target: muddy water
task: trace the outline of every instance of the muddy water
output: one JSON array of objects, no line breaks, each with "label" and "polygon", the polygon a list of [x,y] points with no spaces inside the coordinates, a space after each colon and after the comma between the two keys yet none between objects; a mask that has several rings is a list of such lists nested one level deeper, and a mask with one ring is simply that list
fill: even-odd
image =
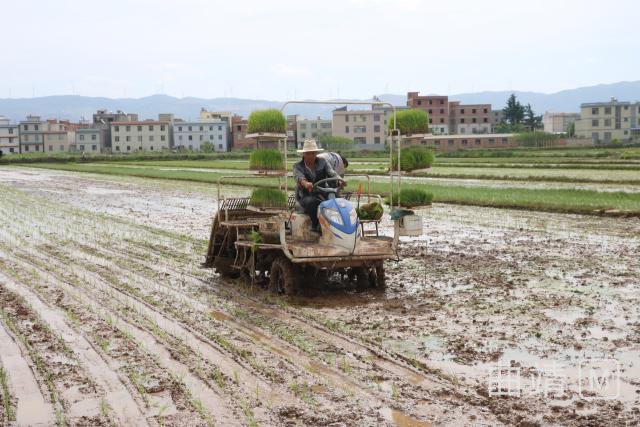
[{"label": "muddy water", "polygon": [[53,424],[54,420],[54,414],[53,407],[44,398],[32,371],[22,354],[19,347],[16,343],[8,334],[2,325],[0,325],[0,359],[2,367],[5,369],[9,378],[9,389],[12,394],[17,400],[17,407],[15,411],[17,424],[24,426],[45,426]]},{"label": "muddy water", "polygon": [[106,391],[105,399],[114,410],[121,423],[144,426],[149,424],[133,398],[111,366],[94,350],[86,339],[71,329],[65,322],[62,314],[55,310],[49,308],[32,293],[24,288],[3,278],[4,286],[22,296],[37,311],[44,321],[48,323],[52,329],[56,331],[84,364],[92,376],[92,379]]},{"label": "muddy water", "polygon": [[[618,219],[436,204],[423,212],[425,234],[419,238],[403,239],[399,262],[387,262],[388,289],[383,293],[354,293],[339,286],[311,290],[300,298],[289,300],[288,310],[318,323],[340,325],[340,332],[353,339],[364,341],[389,354],[398,354],[425,365],[436,376],[455,384],[458,389],[488,394],[489,369],[500,363],[520,368],[523,390],[519,398],[488,397],[481,408],[500,414],[502,422],[513,425],[526,420],[544,425],[602,425],[639,422],[640,399],[640,258],[640,220]],[[206,239],[215,205],[215,186],[167,183],[138,179],[117,179],[44,171],[40,181],[26,171],[5,176],[13,187],[83,209],[119,216],[144,225]],[[620,398],[609,401],[586,401],[579,396],[578,387],[580,360],[596,358],[615,358],[620,366]],[[532,369],[553,363],[562,364],[566,380],[562,399],[530,391]],[[385,410],[383,418],[390,424],[402,425],[412,421]],[[228,323],[227,311],[212,308],[212,318]],[[214,276],[213,286],[222,288],[239,285],[224,283]],[[392,393],[392,384],[382,378],[379,387]],[[391,234],[390,222],[383,221],[382,233]],[[228,194],[246,194],[247,190],[228,188]],[[193,254],[192,265],[201,261],[201,254]],[[312,368],[321,372],[325,365],[317,362]],[[265,340],[263,336],[255,333],[255,341]],[[434,416],[424,417],[438,424]]]}]

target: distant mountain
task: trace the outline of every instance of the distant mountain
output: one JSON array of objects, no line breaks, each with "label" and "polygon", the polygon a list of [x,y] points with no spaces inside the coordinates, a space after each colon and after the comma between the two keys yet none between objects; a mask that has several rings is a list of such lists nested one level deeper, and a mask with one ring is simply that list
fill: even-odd
[{"label": "distant mountain", "polygon": [[[252,110],[266,108],[279,108],[283,102],[277,101],[231,98],[216,98],[210,99],[190,97],[180,98],[164,95],[156,95],[140,98],[117,98],[91,97],[63,95],[34,98],[18,98],[0,99],[0,114],[16,121],[23,119],[27,114],[33,114],[48,118],[78,120],[82,117],[90,120],[96,109],[120,110],[139,114],[141,118],[157,118],[158,113],[173,113],[177,117],[185,119],[197,119],[202,106],[211,111],[229,111],[246,117]],[[580,104],[586,102],[606,101],[613,97],[626,101],[640,100],[640,81],[598,85],[567,90],[551,94],[529,92],[513,91],[522,103],[530,103],[535,111],[542,115],[545,111],[568,112],[578,112]],[[494,109],[501,109],[512,91],[493,91],[488,92],[453,94],[449,98],[466,103],[491,103]],[[301,105],[291,105],[285,110],[285,114],[300,114],[306,117],[330,117],[333,106]],[[406,95],[384,94],[378,96],[382,100],[397,105],[406,105]],[[429,94],[427,89],[420,94]]]},{"label": "distant mountain", "polygon": [[451,95],[450,99],[459,100],[464,103],[491,103],[493,109],[499,109],[504,107],[507,99],[514,92],[522,104],[530,103],[535,112],[541,114],[546,111],[563,112],[580,112],[580,104],[590,102],[601,102],[608,101],[612,96],[621,101],[640,101],[640,81],[633,82],[622,82],[584,87],[547,94],[533,92],[509,91],[501,91],[457,94]]}]

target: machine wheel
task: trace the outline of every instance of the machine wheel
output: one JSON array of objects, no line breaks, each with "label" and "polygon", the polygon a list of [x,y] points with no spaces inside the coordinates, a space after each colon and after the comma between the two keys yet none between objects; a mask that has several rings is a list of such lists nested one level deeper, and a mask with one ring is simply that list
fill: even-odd
[{"label": "machine wheel", "polygon": [[363,291],[367,289],[372,283],[370,280],[369,269],[362,267],[352,267],[352,271],[355,276],[355,283],[357,291]]},{"label": "machine wheel", "polygon": [[292,295],[297,294],[298,288],[298,275],[295,267],[286,257],[279,257],[274,260],[271,266],[269,288],[272,293]]},{"label": "machine wheel", "polygon": [[386,281],[385,270],[383,261],[378,261],[372,269],[371,273],[374,273],[375,280],[372,280],[372,286],[379,290],[383,290],[386,289]]},{"label": "machine wheel", "polygon": [[240,275],[239,271],[233,267],[234,262],[234,258],[228,257],[216,256],[213,264],[215,271],[223,277],[228,278],[235,279],[239,277]]}]

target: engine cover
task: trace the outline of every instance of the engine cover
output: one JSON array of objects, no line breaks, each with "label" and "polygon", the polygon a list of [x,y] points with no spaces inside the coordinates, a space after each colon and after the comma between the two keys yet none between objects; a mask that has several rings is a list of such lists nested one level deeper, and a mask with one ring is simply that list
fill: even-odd
[{"label": "engine cover", "polygon": [[347,250],[351,253],[354,253],[359,235],[359,221],[355,209],[351,203],[345,199],[339,198],[325,201],[320,204],[318,208],[318,216],[320,224],[322,228],[322,235],[319,241],[323,244],[338,246]]}]

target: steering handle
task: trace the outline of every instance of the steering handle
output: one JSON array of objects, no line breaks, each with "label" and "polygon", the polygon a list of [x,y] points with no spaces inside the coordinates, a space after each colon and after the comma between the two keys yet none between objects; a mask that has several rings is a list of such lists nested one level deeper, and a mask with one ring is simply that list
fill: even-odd
[{"label": "steering handle", "polygon": [[316,189],[320,184],[324,184],[331,181],[339,181],[343,183],[347,183],[342,178],[336,177],[330,177],[332,178],[327,178],[320,180],[313,184],[313,185],[312,189]]}]

